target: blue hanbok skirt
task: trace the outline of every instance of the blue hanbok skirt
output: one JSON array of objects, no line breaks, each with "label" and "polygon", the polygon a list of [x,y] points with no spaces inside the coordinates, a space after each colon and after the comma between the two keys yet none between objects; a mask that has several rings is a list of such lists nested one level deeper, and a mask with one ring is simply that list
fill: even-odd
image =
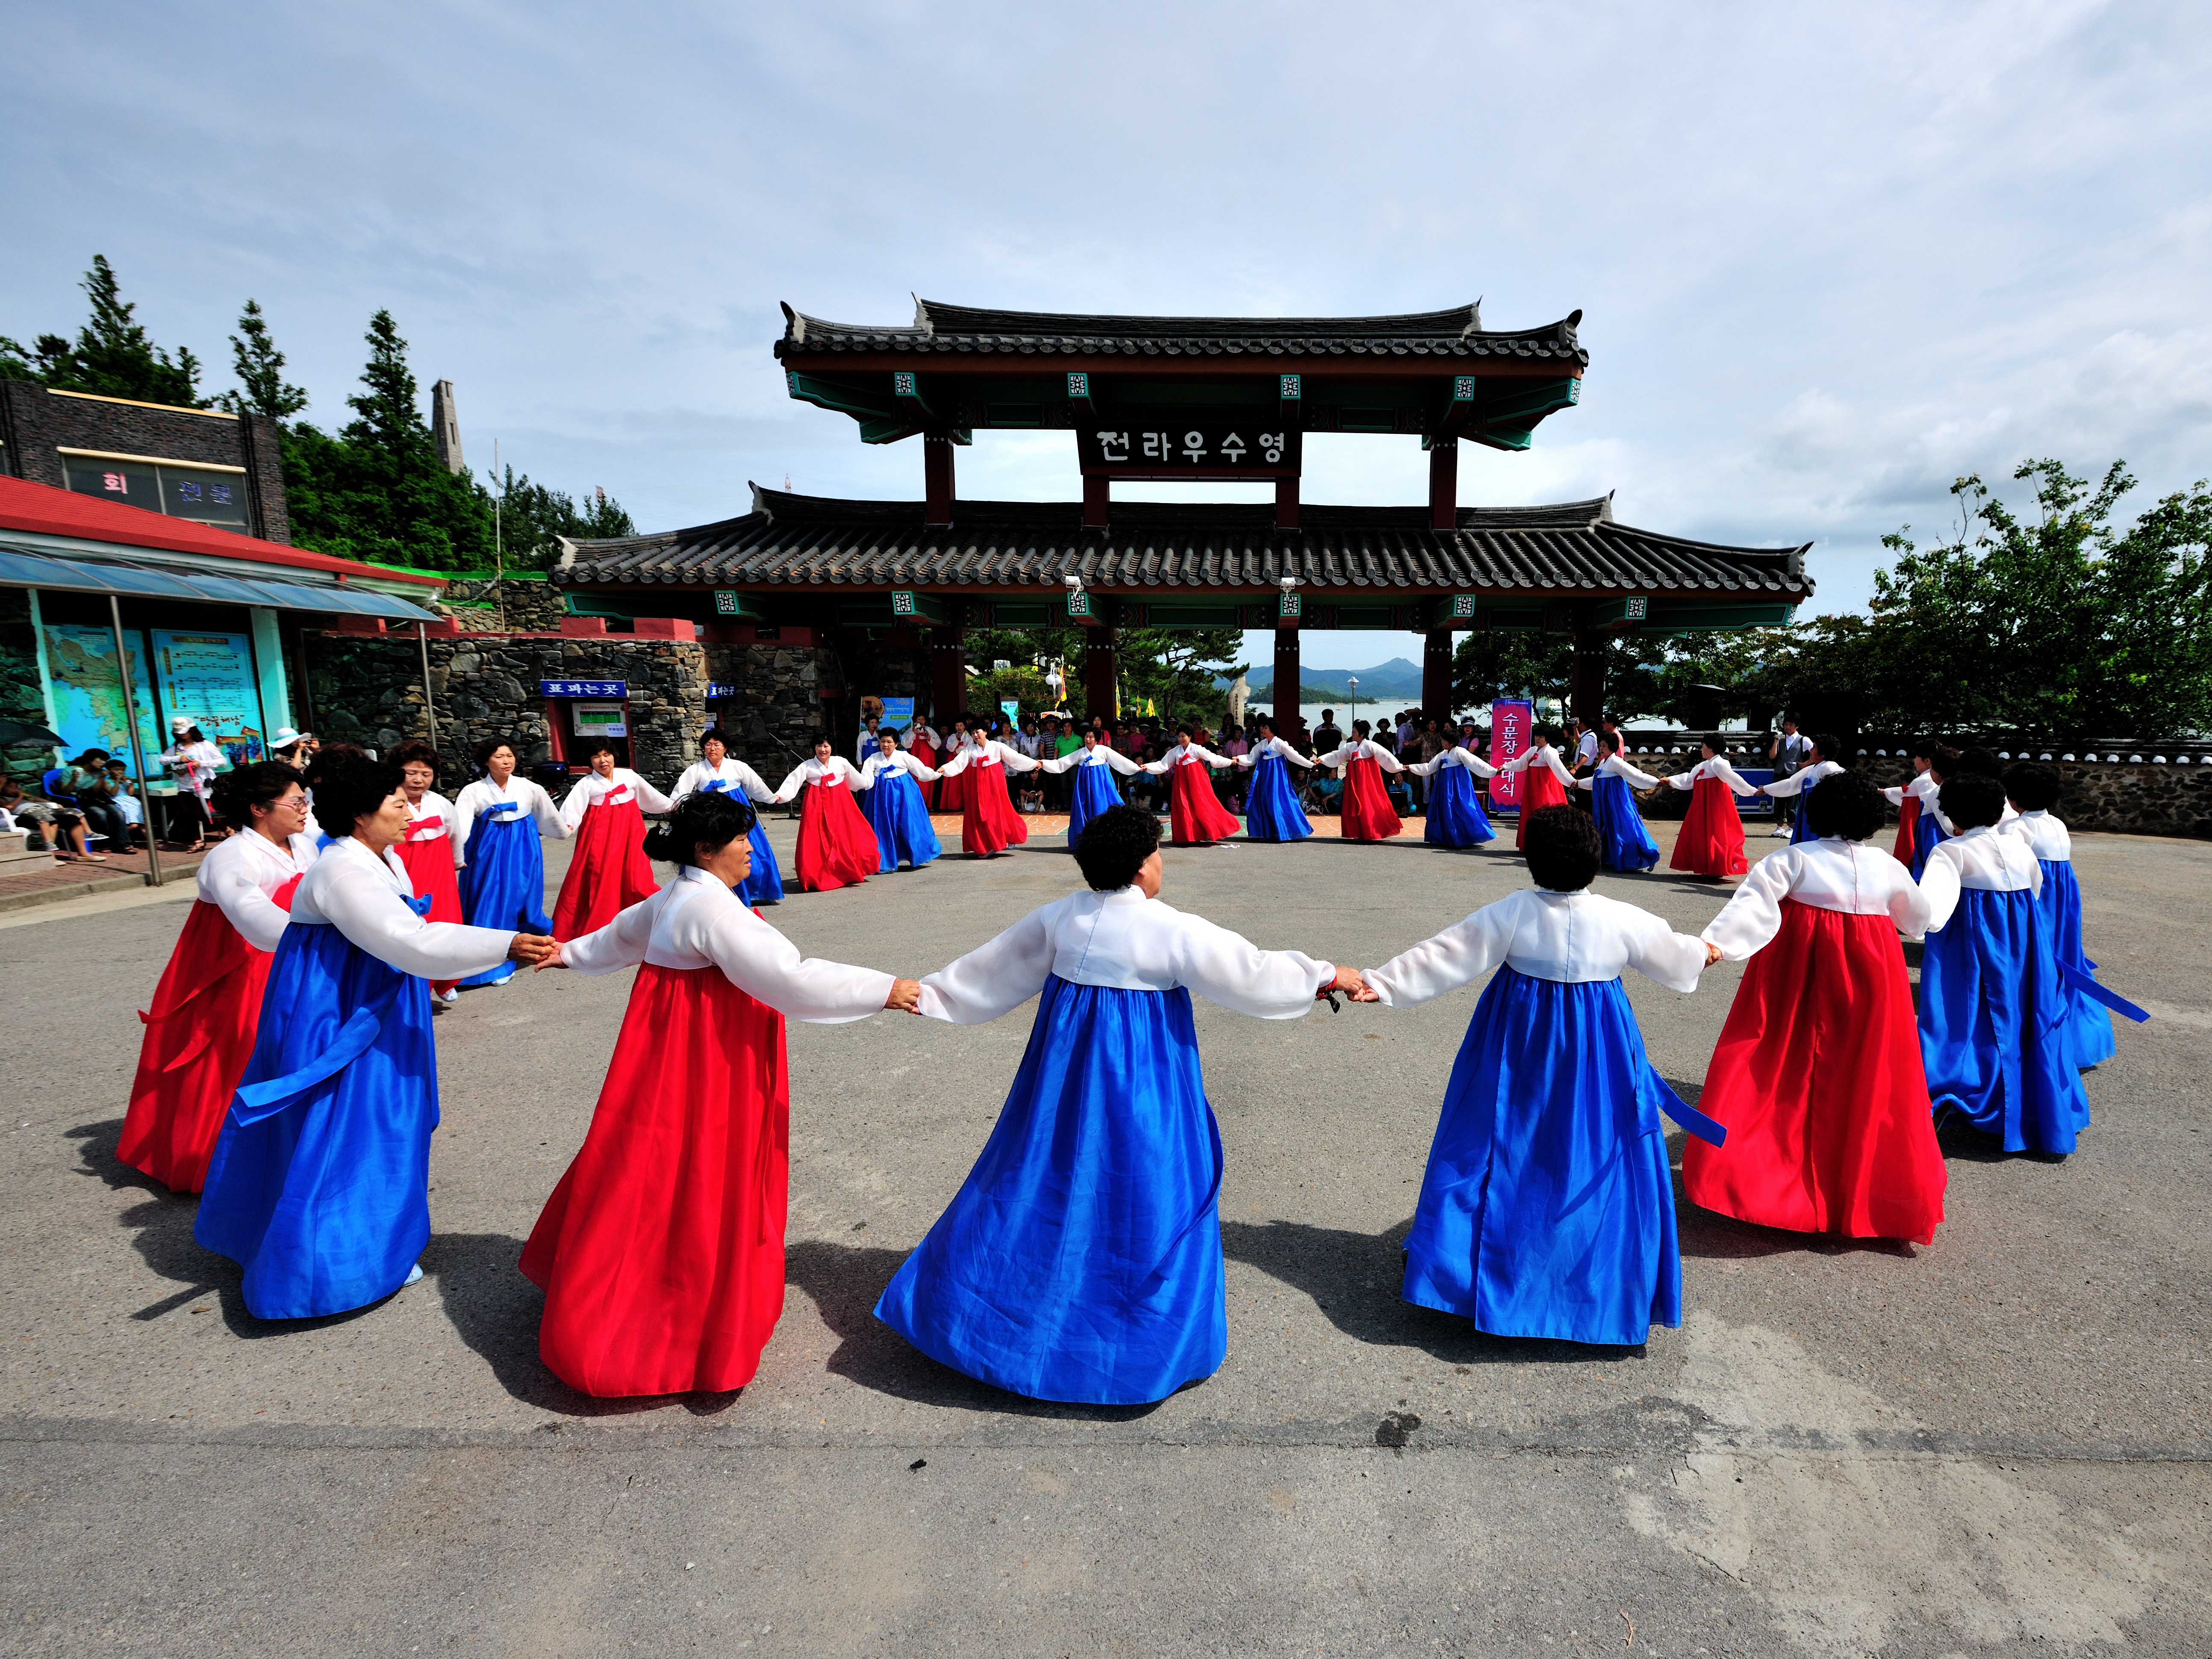
[{"label": "blue hanbok skirt", "polygon": [[1644,826],[1626,779],[1610,774],[1601,774],[1593,780],[1593,815],[1601,836],[1604,866],[1617,872],[1650,869],[1658,860],[1658,849]]},{"label": "blue hanbok skirt", "polygon": [[1563,983],[1528,975],[1502,966],[1481,994],[1452,1072],[1406,1249],[1404,1300],[1471,1319],[1479,1329],[1498,1335],[1615,1345],[1644,1343],[1651,1323],[1680,1324],[1681,1283],[1673,1183],[1662,1112],[1717,1143],[1719,1131],[1682,1103],[1651,1067],[1620,981]]},{"label": "blue hanbok skirt", "polygon": [[2090,1118],[2087,1097],[2066,1043],[2070,999],[2052,948],[2050,918],[2029,892],[1966,889],[1946,925],[1926,934],[1921,971],[1918,1022],[1924,1069],[1935,1114],[1956,1113],[1980,1132],[2001,1137],[2006,1151],[2069,1153]]},{"label": "blue hanbok skirt", "polygon": [[[779,865],[757,813],[748,835],[750,864],[748,878],[732,890],[748,908],[780,902],[785,893]],[[711,780],[702,786],[702,793],[736,793],[727,780]]]},{"label": "blue hanbok skirt", "polygon": [[879,848],[879,872],[895,873],[902,861],[919,870],[941,854],[941,843],[931,824],[927,807],[913,776],[902,769],[879,771],[872,787],[866,792],[868,816]]},{"label": "blue hanbok skirt", "polygon": [[1074,781],[1071,793],[1067,845],[1073,849],[1091,817],[1123,802],[1110,764],[1079,764],[1073,769]]},{"label": "blue hanbok skirt", "polygon": [[[2069,966],[2084,976],[2094,976],[2097,964],[2085,956],[2081,938],[2081,905],[2080,891],[2069,860],[2039,860],[2045,882],[2039,902],[2046,913],[2051,933],[2054,954],[2063,970]],[[2067,989],[2069,1009],[2065,1029],[2065,1046],[2070,1060],[2077,1069],[2089,1069],[2113,1057],[2116,1048],[2112,1016],[2104,1005],[2069,985]]]},{"label": "blue hanbok skirt", "polygon": [[[538,826],[532,815],[512,803],[477,817],[467,842],[465,864],[459,873],[459,890],[465,922],[471,926],[548,935],[554,930],[544,908],[544,873],[543,851]],[[518,965],[510,959],[489,970],[460,980],[461,987],[498,985],[512,977]]]},{"label": "blue hanbok skirt", "polygon": [[193,1232],[197,1243],[240,1264],[246,1308],[258,1319],[300,1318],[342,1313],[374,1303],[399,1288],[430,1239],[427,1196],[430,1139],[440,1116],[428,986],[353,945],[334,925],[295,922],[285,928],[270,967],[255,1046],[211,1158]]},{"label": "blue hanbok skirt", "polygon": [[1289,763],[1271,750],[1254,764],[1246,799],[1245,832],[1249,840],[1276,842],[1296,842],[1311,836],[1312,829],[1289,776]]},{"label": "blue hanbok skirt", "polygon": [[969,1376],[1028,1397],[1062,1402],[1127,1405],[1155,1402],[1219,1368],[1227,1342],[1223,1255],[1216,1206],[1223,1158],[1218,1127],[1204,1092],[1189,994],[1082,986],[1051,976],[1043,988],[1029,1044],[1000,1119],[960,1192],[884,1291],[874,1314],[923,1352]]},{"label": "blue hanbok skirt", "polygon": [[1431,845],[1457,848],[1473,847],[1494,839],[1496,834],[1481,805],[1473,775],[1464,767],[1455,763],[1442,767],[1430,778],[1430,795],[1425,815],[1425,841]]},{"label": "blue hanbok skirt", "polygon": [[1910,865],[1911,872],[1917,884],[1924,874],[1928,859],[1934,848],[1947,838],[1936,816],[1935,803],[1930,799],[1923,799],[1915,819],[1913,852]]},{"label": "blue hanbok skirt", "polygon": [[1802,790],[1795,799],[1795,808],[1790,843],[1795,845],[1818,840],[1810,824],[1808,809],[1810,788]]}]

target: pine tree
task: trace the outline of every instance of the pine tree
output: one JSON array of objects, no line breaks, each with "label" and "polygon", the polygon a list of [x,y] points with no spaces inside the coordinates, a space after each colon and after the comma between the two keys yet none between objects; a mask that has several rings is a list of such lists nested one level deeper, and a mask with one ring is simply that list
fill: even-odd
[{"label": "pine tree", "polygon": [[135,320],[135,304],[121,300],[117,276],[105,256],[97,253],[81,285],[91,301],[92,314],[73,343],[57,334],[40,335],[29,359],[14,341],[0,342],[0,362],[13,370],[20,365],[31,370],[28,375],[56,389],[194,408],[208,406],[197,390],[202,366],[189,348],[180,348],[174,356],[152,343],[144,327]]},{"label": "pine tree", "polygon": [[240,332],[229,337],[234,350],[234,369],[243,391],[221,393],[217,403],[234,414],[260,413],[283,423],[307,407],[308,398],[304,389],[283,381],[284,355],[276,349],[266,320],[257,301],[248,298],[239,320]]}]

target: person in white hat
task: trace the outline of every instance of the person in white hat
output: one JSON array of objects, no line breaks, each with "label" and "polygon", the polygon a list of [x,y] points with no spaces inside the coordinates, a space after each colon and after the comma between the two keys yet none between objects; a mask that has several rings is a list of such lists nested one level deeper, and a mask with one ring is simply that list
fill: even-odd
[{"label": "person in white hat", "polygon": [[200,819],[191,851],[201,851],[205,843],[205,830],[213,822],[208,804],[216,772],[227,764],[227,757],[188,716],[178,715],[172,718],[173,744],[159,758],[170,768],[198,805]]}]

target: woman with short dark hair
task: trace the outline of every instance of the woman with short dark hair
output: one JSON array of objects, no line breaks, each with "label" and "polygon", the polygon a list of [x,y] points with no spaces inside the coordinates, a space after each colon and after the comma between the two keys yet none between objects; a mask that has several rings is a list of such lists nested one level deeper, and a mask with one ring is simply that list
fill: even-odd
[{"label": "woman with short dark hair", "polygon": [[[434,789],[439,756],[428,743],[415,739],[400,744],[388,758],[401,767],[409,817],[409,827],[397,850],[408,872],[416,896],[430,900],[427,921],[459,923],[465,920],[458,887],[451,826],[456,812],[453,804]],[[457,1000],[457,988],[452,981],[436,981],[431,987],[433,995],[447,1005]]]},{"label": "woman with short dark hair", "polygon": [[562,939],[580,936],[609,922],[620,910],[659,890],[642,846],[646,830],[641,811],[667,812],[673,803],[637,772],[618,765],[612,744],[604,738],[586,744],[584,757],[590,769],[573,786],[562,805],[560,817],[578,841],[552,914],[554,937]]},{"label": "woman with short dark hair", "polygon": [[[529,933],[550,935],[553,923],[544,912],[544,873],[542,837],[568,839],[571,832],[546,790],[517,772],[520,749],[513,738],[495,738],[480,742],[471,752],[483,775],[466,785],[456,799],[453,837],[455,858],[463,865],[459,884],[465,919],[474,927],[511,927]],[[483,974],[462,980],[463,987],[504,984],[514,973],[513,963],[502,961]]]},{"label": "woman with short dark hair", "polygon": [[1670,860],[1670,868],[1717,878],[1743,875],[1749,869],[1741,822],[1734,798],[1757,794],[1757,787],[1742,778],[1711,738],[1702,740],[1700,762],[1683,771],[1669,775],[1665,781],[1674,789],[1692,791],[1692,798]]},{"label": "woman with short dark hair", "polygon": [[[774,802],[775,796],[753,768],[730,754],[727,736],[720,727],[705,731],[701,738],[702,760],[686,769],[671,793],[677,801],[691,793],[726,793],[762,805]],[[780,866],[757,813],[748,836],[751,855],[750,872],[738,896],[749,906],[778,903],[785,896]]]}]

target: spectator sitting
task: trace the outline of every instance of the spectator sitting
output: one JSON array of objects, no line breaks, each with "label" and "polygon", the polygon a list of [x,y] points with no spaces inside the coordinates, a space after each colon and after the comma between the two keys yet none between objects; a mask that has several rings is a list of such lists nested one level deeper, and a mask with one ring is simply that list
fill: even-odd
[{"label": "spectator sitting", "polygon": [[1344,737],[1335,722],[1335,711],[1332,708],[1322,708],[1320,725],[1313,729],[1311,736],[1312,746],[1311,752],[1316,755],[1330,752],[1343,745]]},{"label": "spectator sitting", "polygon": [[12,778],[0,777],[0,811],[7,811],[17,824],[36,834],[35,843],[27,836],[27,848],[52,852],[61,861],[106,861],[103,856],[89,852],[83,820],[75,811],[46,799],[26,794]]},{"label": "spectator sitting", "polygon": [[112,807],[124,823],[128,846],[150,843],[150,833],[146,827],[144,808],[131,780],[127,765],[122,760],[111,758],[106,764],[107,787]]},{"label": "spectator sitting", "polygon": [[115,810],[106,769],[112,757],[103,750],[90,748],[58,769],[58,788],[52,781],[56,775],[49,773],[48,796],[72,806],[85,820],[89,839],[102,842],[107,851],[129,850],[131,844],[127,821]]}]

